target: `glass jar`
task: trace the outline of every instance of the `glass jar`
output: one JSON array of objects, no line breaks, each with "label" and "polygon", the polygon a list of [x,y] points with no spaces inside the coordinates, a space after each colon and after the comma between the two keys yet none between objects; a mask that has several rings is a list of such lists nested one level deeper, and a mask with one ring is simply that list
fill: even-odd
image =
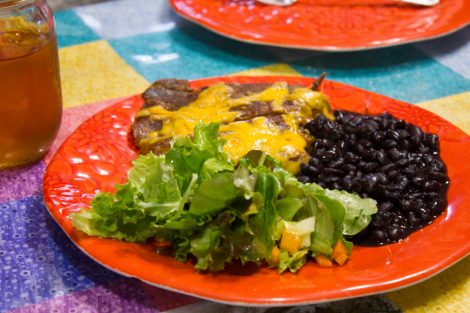
[{"label": "glass jar", "polygon": [[62,112],[62,104],[59,69],[57,39],[52,12],[45,0],[0,0],[0,169],[16,166],[37,161],[48,151],[58,131],[60,125]]}]

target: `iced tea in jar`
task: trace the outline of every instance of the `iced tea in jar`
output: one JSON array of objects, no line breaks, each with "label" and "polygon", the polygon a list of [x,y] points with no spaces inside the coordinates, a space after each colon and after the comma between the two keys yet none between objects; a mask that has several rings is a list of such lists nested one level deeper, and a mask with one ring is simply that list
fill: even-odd
[{"label": "iced tea in jar", "polygon": [[48,151],[57,133],[61,122],[62,106],[58,57],[57,40],[52,12],[45,0],[0,0],[0,169],[7,168],[37,161]]}]

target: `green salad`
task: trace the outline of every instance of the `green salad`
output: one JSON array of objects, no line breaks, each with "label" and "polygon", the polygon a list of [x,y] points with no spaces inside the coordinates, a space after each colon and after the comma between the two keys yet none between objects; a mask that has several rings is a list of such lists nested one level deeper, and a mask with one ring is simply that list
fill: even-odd
[{"label": "green salad", "polygon": [[91,209],[84,208],[70,216],[75,227],[91,236],[99,236],[140,243],[154,242],[170,244],[173,256],[180,261],[194,260],[196,270],[219,271],[236,259],[242,263],[253,262],[278,268],[279,273],[288,270],[294,272],[301,268],[310,255],[322,266],[330,266],[334,263],[343,265],[351,253],[352,243],[344,239],[359,232],[367,226],[377,209],[375,201],[342,191],[324,189],[317,185],[301,183],[291,174],[283,169],[273,158],[260,151],[252,150],[235,165],[223,150],[224,140],[218,137],[218,124],[198,124],[194,130],[194,137],[178,137],[173,140],[171,149],[163,155],[150,154],[138,156],[128,174],[128,182],[116,186],[116,193],[98,193],[92,202]]}]

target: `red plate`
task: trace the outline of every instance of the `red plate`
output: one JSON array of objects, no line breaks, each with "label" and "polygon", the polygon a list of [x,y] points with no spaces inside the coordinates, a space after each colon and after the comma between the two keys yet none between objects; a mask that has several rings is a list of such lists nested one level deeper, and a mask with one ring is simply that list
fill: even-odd
[{"label": "red plate", "polygon": [[[76,245],[96,261],[110,269],[127,276],[133,276],[156,286],[199,297],[227,303],[250,305],[280,305],[303,304],[375,294],[406,286],[423,280],[441,271],[466,256],[470,250],[470,169],[470,164],[464,160],[470,160],[470,138],[457,128],[436,115],[412,105],[340,83],[327,81],[322,86],[324,91],[329,97],[334,108],[373,113],[389,112],[440,136],[442,156],[447,165],[451,182],[448,195],[449,207],[434,223],[415,233],[402,242],[381,247],[354,247],[352,257],[344,267],[320,268],[313,262],[309,262],[296,274],[287,273],[280,275],[274,270],[263,267],[232,268],[219,273],[202,274],[195,271],[191,263],[181,263],[170,257],[157,255],[151,245],[135,244],[87,236],[73,228],[67,216],[82,207],[87,207],[96,192],[113,190],[114,183],[124,183],[131,161],[138,155],[128,134],[135,114],[143,103],[140,96],[131,97],[107,108],[86,121],[67,139],[50,162],[44,178],[44,199],[50,213]],[[222,81],[243,83],[287,81],[292,84],[309,86],[314,79],[297,77],[224,77],[192,81],[192,87],[200,87]]]},{"label": "red plate", "polygon": [[265,5],[252,0],[169,0],[175,10],[184,17],[222,35],[235,39],[252,43],[286,47],[328,51],[344,51],[361,50],[407,43],[439,37],[455,31],[470,23],[470,0],[441,0],[440,4],[433,7],[422,7],[401,3],[397,0],[300,0],[290,7],[280,7]]}]

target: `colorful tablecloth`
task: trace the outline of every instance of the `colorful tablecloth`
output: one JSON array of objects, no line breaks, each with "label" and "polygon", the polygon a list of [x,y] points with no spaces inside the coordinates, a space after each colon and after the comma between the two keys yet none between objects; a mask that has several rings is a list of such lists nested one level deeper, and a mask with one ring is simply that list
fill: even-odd
[{"label": "colorful tablecloth", "polygon": [[[271,310],[233,307],[208,302],[151,287],[134,279],[122,277],[93,262],[73,245],[48,214],[42,200],[41,190],[43,173],[48,162],[59,145],[79,124],[94,113],[120,98],[142,92],[154,80],[167,77],[189,79],[240,73],[248,75],[276,75],[281,74],[315,76],[327,70],[329,79],[340,81],[419,105],[444,117],[470,134],[470,26],[444,38],[416,44],[371,51],[348,53],[325,53],[254,46],[221,37],[176,16],[165,0],[127,0],[102,3],[55,13],[59,39],[64,111],[62,127],[52,150],[41,162],[24,168],[0,172],[0,312],[157,312],[172,310],[180,312],[263,312]],[[468,257],[449,269],[422,283],[385,295],[398,306],[392,308],[387,304],[390,311],[401,309],[406,312],[470,312],[470,259]],[[296,312],[327,312],[323,305],[289,309]],[[343,312],[344,306],[333,306],[330,312]],[[386,298],[377,298],[378,303]]]}]

